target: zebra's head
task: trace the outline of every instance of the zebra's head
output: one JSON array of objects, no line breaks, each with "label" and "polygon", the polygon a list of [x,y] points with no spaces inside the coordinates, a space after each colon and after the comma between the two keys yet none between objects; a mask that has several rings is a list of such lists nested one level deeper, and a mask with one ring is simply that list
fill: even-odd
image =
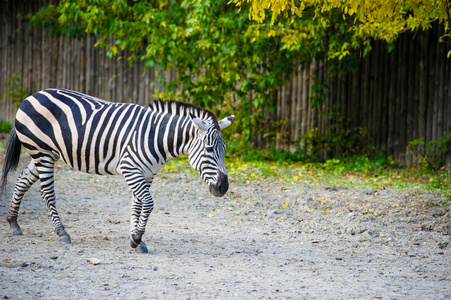
[{"label": "zebra's head", "polygon": [[224,161],[224,157],[226,145],[221,134],[221,130],[231,124],[235,116],[232,115],[218,122],[219,127],[210,120],[204,120],[191,114],[191,118],[194,124],[196,131],[195,137],[189,152],[189,161],[193,168],[199,172],[202,178],[209,186],[210,193],[218,197],[224,196],[228,189],[228,179],[227,172]]}]

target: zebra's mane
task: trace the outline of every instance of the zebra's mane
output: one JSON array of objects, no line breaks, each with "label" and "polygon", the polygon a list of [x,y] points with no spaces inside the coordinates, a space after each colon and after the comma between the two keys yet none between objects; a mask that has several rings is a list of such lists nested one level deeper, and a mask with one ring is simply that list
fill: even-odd
[{"label": "zebra's mane", "polygon": [[150,109],[170,114],[182,116],[188,116],[190,113],[203,120],[207,120],[211,121],[214,126],[219,130],[219,126],[216,115],[210,111],[206,109],[201,108],[192,104],[172,100],[166,101],[159,99],[154,101],[148,105]]}]

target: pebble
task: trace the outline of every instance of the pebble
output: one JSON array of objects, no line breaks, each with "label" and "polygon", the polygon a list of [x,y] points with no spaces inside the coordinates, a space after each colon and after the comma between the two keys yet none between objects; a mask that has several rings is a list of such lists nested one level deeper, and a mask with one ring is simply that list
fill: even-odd
[{"label": "pebble", "polygon": [[447,242],[440,243],[442,242],[438,243],[438,246],[440,249],[444,249],[450,244]]},{"label": "pebble", "polygon": [[421,230],[424,231],[433,231],[434,227],[434,223],[430,222],[428,223],[422,224],[421,226]]},{"label": "pebble", "polygon": [[96,258],[89,258],[91,259],[87,259],[87,262],[92,264],[94,265],[98,265],[100,264],[100,260]]}]

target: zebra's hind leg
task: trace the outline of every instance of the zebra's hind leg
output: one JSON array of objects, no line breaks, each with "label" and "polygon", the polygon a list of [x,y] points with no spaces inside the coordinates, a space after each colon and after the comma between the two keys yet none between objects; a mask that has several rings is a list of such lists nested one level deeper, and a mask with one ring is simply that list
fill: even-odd
[{"label": "zebra's hind leg", "polygon": [[32,160],[29,165],[22,172],[17,179],[12,199],[7,216],[7,220],[10,225],[9,232],[13,235],[23,235],[19,225],[17,221],[19,208],[24,195],[28,190],[39,178],[38,172]]},{"label": "zebra's hind leg", "polygon": [[70,237],[65,230],[57,211],[55,205],[54,178],[54,163],[57,160],[50,156],[46,156],[41,154],[41,156],[37,157],[33,157],[35,162],[41,184],[41,194],[42,198],[45,202],[54,226],[54,230],[59,237],[61,242],[65,244],[71,243]]}]

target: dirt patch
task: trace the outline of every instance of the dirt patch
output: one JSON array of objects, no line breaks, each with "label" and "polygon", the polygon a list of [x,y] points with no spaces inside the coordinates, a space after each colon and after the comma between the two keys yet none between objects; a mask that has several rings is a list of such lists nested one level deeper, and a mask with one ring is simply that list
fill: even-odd
[{"label": "dirt patch", "polygon": [[[64,225],[72,238],[72,244],[62,246],[59,242],[40,196],[38,184],[26,194],[18,220],[23,232],[23,236],[10,236],[5,218],[17,173],[11,174],[7,189],[0,202],[0,214],[5,221],[0,223],[0,297],[13,299],[26,298],[47,298],[110,299],[118,298],[183,299],[228,298],[233,297],[251,299],[266,298],[327,299],[346,298],[373,299],[451,299],[451,207],[423,207],[423,203],[440,201],[437,195],[418,192],[319,186],[312,186],[307,183],[285,184],[272,180],[242,183],[231,180],[229,192],[224,198],[216,198],[210,195],[198,176],[187,174],[163,174],[153,183],[152,190],[156,205],[144,238],[150,250],[150,254],[137,254],[130,249],[128,237],[131,195],[121,176],[94,176],[59,167],[56,171],[57,207]],[[26,166],[25,157],[20,165]]]}]

